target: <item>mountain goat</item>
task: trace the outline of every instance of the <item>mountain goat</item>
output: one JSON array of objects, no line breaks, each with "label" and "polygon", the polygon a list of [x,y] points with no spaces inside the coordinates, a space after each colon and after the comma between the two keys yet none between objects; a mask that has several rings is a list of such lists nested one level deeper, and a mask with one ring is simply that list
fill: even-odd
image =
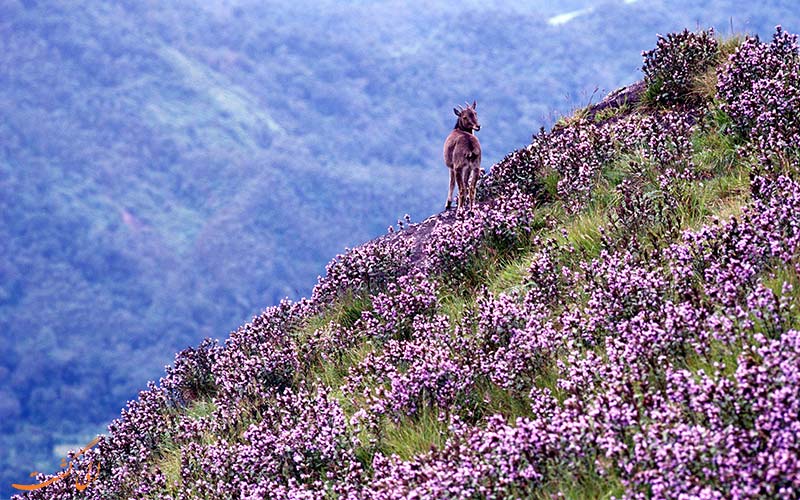
[{"label": "mountain goat", "polygon": [[480,130],[476,109],[476,100],[470,105],[463,109],[459,106],[453,110],[458,119],[453,130],[448,136],[444,144],[444,161],[450,173],[449,188],[445,211],[451,207],[453,189],[456,182],[458,186],[458,197],[457,210],[461,210],[465,204],[469,204],[469,210],[474,207],[476,184],[480,173],[481,149],[479,141],[473,132]]}]

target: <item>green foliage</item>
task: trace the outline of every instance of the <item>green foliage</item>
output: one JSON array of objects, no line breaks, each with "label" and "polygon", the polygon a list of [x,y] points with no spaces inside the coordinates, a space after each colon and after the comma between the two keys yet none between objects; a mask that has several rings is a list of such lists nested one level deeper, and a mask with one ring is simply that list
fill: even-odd
[{"label": "green foliage", "polygon": [[[368,354],[374,350],[372,343],[364,342],[351,349],[334,362],[325,362],[312,366],[310,373],[313,377],[317,377],[329,387],[338,390],[344,382],[350,368],[364,359]],[[348,410],[352,408],[352,402],[347,401],[340,398],[344,408]],[[334,393],[334,396],[340,396],[340,393]]]},{"label": "green foliage", "polygon": [[388,423],[381,442],[381,451],[387,455],[396,454],[403,459],[408,459],[416,455],[428,452],[432,449],[438,449],[442,448],[449,434],[447,420],[440,420],[440,415],[424,406],[419,415],[412,419],[408,418],[398,423]]},{"label": "green foliage", "polygon": [[192,418],[197,419],[209,416],[216,410],[216,406],[213,401],[205,400],[198,400],[193,402],[186,411],[186,414]]},{"label": "green foliage", "polygon": [[557,199],[558,195],[557,187],[560,177],[557,171],[551,170],[543,177],[543,181],[544,191],[546,192],[550,199]]},{"label": "green foliage", "polygon": [[440,313],[446,315],[451,319],[451,323],[455,324],[462,319],[467,312],[474,308],[475,302],[474,296],[464,296],[445,289],[443,287],[439,289],[439,295]]},{"label": "green foliage", "polygon": [[498,266],[496,273],[489,278],[488,289],[493,293],[509,292],[520,288],[522,283],[527,275],[530,264],[530,255],[525,253]]},{"label": "green foliage", "polygon": [[625,102],[618,106],[611,106],[604,109],[596,113],[592,119],[596,122],[602,122],[615,117],[624,115],[630,112],[633,108],[632,103]]},{"label": "green foliage", "polygon": [[654,77],[649,83],[641,95],[639,105],[644,107],[655,108],[658,104],[658,97],[663,93],[663,78],[659,77]]},{"label": "green foliage", "polygon": [[590,259],[598,255],[602,247],[601,235],[599,228],[607,225],[608,221],[607,215],[604,211],[598,210],[592,210],[581,214],[572,220],[567,222],[561,234],[564,242],[576,250],[572,255],[572,260],[574,261]]},{"label": "green foliage", "polygon": [[692,142],[695,153],[695,161],[710,175],[717,175],[729,173],[736,168],[739,158],[737,147],[741,142],[740,138],[734,133],[730,118],[714,105],[703,121],[701,127],[693,135]]},{"label": "green foliage", "polygon": [[181,447],[173,442],[169,442],[162,447],[160,453],[160,457],[154,465],[164,474],[167,484],[170,489],[172,485],[180,485],[181,479]]},{"label": "green foliage", "polygon": [[526,394],[520,394],[510,390],[502,388],[487,380],[480,381],[478,390],[482,396],[482,404],[478,413],[487,416],[495,414],[501,414],[511,418],[511,421],[519,417],[531,417],[530,403]]},{"label": "green foliage", "polygon": [[543,486],[542,490],[532,498],[539,500],[551,499],[555,496],[571,500],[582,500],[586,499],[605,500],[621,497],[625,491],[619,479],[612,475],[601,475],[592,467],[588,467],[589,470],[576,477],[570,474],[559,477],[557,481],[553,481]]}]

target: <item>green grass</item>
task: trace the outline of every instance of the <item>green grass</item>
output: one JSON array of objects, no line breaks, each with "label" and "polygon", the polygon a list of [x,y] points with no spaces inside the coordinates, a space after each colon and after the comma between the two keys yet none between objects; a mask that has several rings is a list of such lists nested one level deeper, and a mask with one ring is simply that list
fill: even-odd
[{"label": "green grass", "polygon": [[738,168],[725,175],[718,176],[706,181],[698,181],[691,184],[687,190],[686,198],[679,210],[683,228],[697,229],[703,224],[708,222],[711,216],[716,216],[722,218],[738,214],[743,206],[749,199],[749,180],[745,169]]},{"label": "green grass", "polygon": [[558,183],[560,179],[559,173],[552,169],[542,177],[542,182],[544,187],[544,191],[547,195],[548,199],[554,200],[558,198]]},{"label": "green grass", "polygon": [[439,313],[448,316],[452,324],[458,324],[462,319],[467,311],[474,309],[475,303],[475,296],[462,296],[440,287],[438,294],[439,296]]},{"label": "green grass", "polygon": [[205,417],[210,416],[217,408],[213,401],[207,400],[197,400],[192,402],[186,410],[186,414],[190,417],[195,419],[199,419]]},{"label": "green grass", "polygon": [[659,78],[656,78],[648,85],[642,93],[637,104],[639,109],[645,110],[657,108],[657,98],[661,93],[663,85],[663,80]]},{"label": "green grass", "polygon": [[744,35],[740,34],[734,34],[724,37],[717,36],[718,46],[718,52],[715,65],[713,64],[703,72],[696,76],[688,94],[694,98],[712,100],[716,97],[717,72],[727,61],[729,56],[734,53],[745,39]]},{"label": "green grass", "polygon": [[308,379],[318,378],[325,384],[335,391],[334,396],[338,396],[338,391],[344,383],[347,375],[351,367],[361,362],[367,355],[375,350],[373,342],[365,341],[344,352],[340,358],[333,362],[322,362],[312,366]]},{"label": "green grass", "polygon": [[800,319],[800,310],[798,310],[798,304],[800,304],[800,277],[795,269],[797,269],[800,262],[794,262],[794,270],[791,265],[787,265],[782,264],[769,271],[762,281],[764,286],[772,290],[777,296],[781,296],[786,284],[790,285],[791,289],[788,294],[790,298],[790,302],[795,309],[793,315],[795,320]]},{"label": "green grass", "polygon": [[168,490],[172,490],[174,485],[180,485],[181,481],[181,450],[180,446],[170,441],[161,451],[160,458],[155,462],[155,466],[164,474]]},{"label": "green grass", "polygon": [[[182,453],[180,445],[176,444],[171,438],[167,438],[159,448],[153,463],[164,475],[166,479],[167,490],[175,492],[180,489],[181,479],[181,463]],[[205,432],[200,441],[203,444],[211,444],[217,442],[218,437],[209,432]],[[178,489],[173,487],[178,484]]]},{"label": "green grass", "polygon": [[314,329],[328,325],[332,321],[346,328],[352,327],[361,316],[362,312],[371,309],[371,297],[366,295],[360,295],[346,294],[338,300],[323,314],[314,318],[305,330],[313,332]]},{"label": "green grass", "polygon": [[613,498],[620,498],[624,493],[623,485],[617,477],[613,475],[603,476],[599,474],[591,467],[589,471],[578,477],[574,477],[568,474],[545,484],[538,493],[529,497],[536,500],[549,500],[555,497],[571,500],[605,500]]},{"label": "green grass", "polygon": [[531,263],[531,256],[530,252],[524,252],[526,253],[504,262],[503,265],[499,266],[497,272],[489,276],[487,287],[492,294],[506,293],[523,289],[523,284],[528,274],[528,270]]},{"label": "green grass", "polygon": [[387,455],[395,454],[406,460],[420,454],[428,452],[433,448],[441,449],[444,445],[449,434],[447,420],[439,421],[439,413],[424,406],[416,417],[408,417],[397,423],[387,423],[381,444],[381,451]]},{"label": "green grass", "polygon": [[690,350],[684,360],[684,368],[693,373],[705,372],[708,375],[712,375],[719,369],[714,363],[722,363],[725,367],[721,374],[732,379],[736,370],[738,357],[743,352],[743,346],[738,343],[725,343],[714,341],[708,353],[701,355],[694,351]]},{"label": "green grass", "polygon": [[599,255],[602,246],[601,239],[601,234],[598,228],[608,226],[609,220],[605,211],[595,209],[582,213],[578,216],[564,225],[563,228],[566,233],[565,238],[559,230],[558,236],[564,241],[575,248],[576,252],[570,260],[572,264],[576,264],[580,261],[590,259]]},{"label": "green grass", "polygon": [[593,118],[595,122],[599,123],[614,117],[626,114],[632,109],[632,104],[625,102],[618,106],[606,108],[596,113]]},{"label": "green grass", "polygon": [[588,105],[583,107],[577,108],[568,116],[562,116],[557,119],[554,128],[558,128],[567,127],[587,117],[591,105]]},{"label": "green grass", "polygon": [[700,167],[700,171],[712,175],[724,175],[740,166],[741,160],[736,148],[741,141],[738,136],[733,132],[731,119],[715,105],[704,120],[699,129],[692,135],[692,144],[695,152],[694,161]]},{"label": "green grass", "polygon": [[527,394],[520,394],[510,390],[505,389],[495,384],[488,380],[482,380],[478,382],[477,392],[482,395],[482,399],[480,407],[481,413],[486,416],[496,414],[501,414],[509,418],[512,422],[521,417],[533,417],[530,407],[530,402]]}]

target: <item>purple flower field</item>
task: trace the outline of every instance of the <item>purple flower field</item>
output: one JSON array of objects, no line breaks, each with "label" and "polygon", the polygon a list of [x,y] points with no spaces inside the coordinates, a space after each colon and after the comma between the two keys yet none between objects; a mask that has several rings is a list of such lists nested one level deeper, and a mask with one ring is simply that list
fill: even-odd
[{"label": "purple flower field", "polygon": [[[796,36],[777,28],[772,40],[744,39],[727,55],[712,31],[661,36],[655,49],[644,53],[645,96],[600,117],[578,116],[507,156],[482,179],[476,211],[439,220],[421,244],[404,237],[405,227],[334,258],[308,300],[270,307],[221,343],[211,340],[177,354],[173,365],[124,409],[95,447],[74,461],[73,475],[100,463],[99,477],[82,493],[68,479],[18,497],[30,499],[251,499],[596,498],[657,499],[800,498],[800,94],[800,60]],[[695,90],[701,75],[717,78],[713,96]],[[734,158],[733,167],[718,158]]]}]

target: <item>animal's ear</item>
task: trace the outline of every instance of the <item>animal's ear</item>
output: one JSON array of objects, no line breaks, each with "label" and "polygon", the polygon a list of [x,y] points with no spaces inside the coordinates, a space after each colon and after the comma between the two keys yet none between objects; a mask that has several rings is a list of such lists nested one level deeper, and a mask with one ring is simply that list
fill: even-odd
[{"label": "animal's ear", "polygon": [[460,112],[457,108],[453,108],[453,111],[455,115],[460,117]]},{"label": "animal's ear", "polygon": [[475,99],[472,104],[472,108],[475,109],[476,109],[476,107],[477,103]]}]

